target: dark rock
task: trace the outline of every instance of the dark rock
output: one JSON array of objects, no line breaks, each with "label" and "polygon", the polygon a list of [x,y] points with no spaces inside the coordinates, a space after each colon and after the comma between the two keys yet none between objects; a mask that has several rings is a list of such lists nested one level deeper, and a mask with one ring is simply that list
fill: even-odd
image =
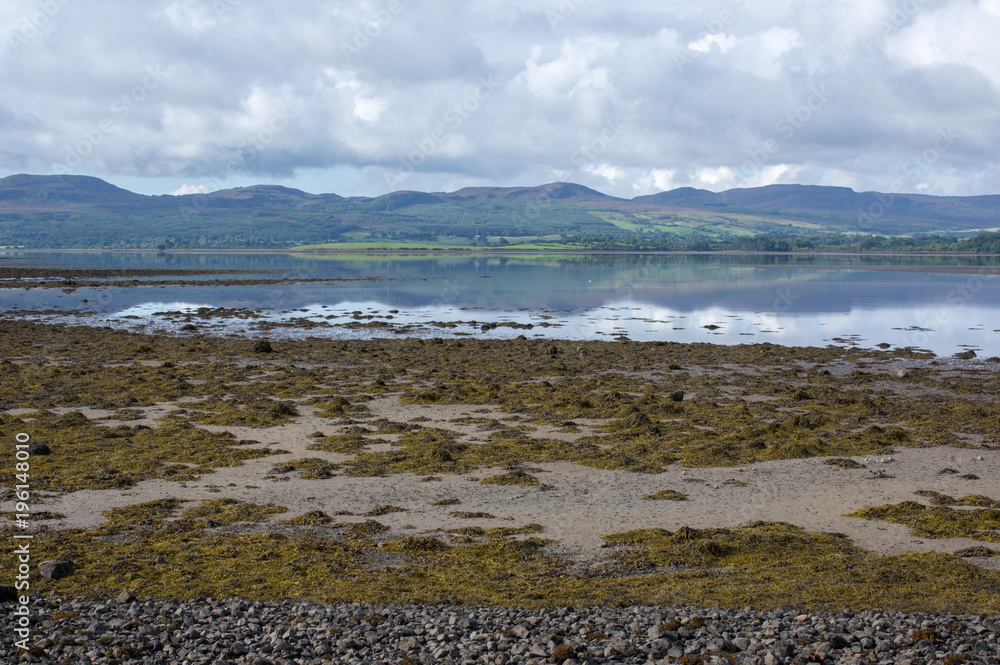
[{"label": "dark rock", "polygon": [[258,340],[254,343],[253,350],[254,353],[273,353],[274,351],[268,340]]},{"label": "dark rock", "polygon": [[41,562],[38,566],[39,573],[46,578],[56,580],[63,578],[71,574],[74,569],[74,565],[70,560],[60,558]]},{"label": "dark rock", "polygon": [[28,446],[28,453],[33,456],[43,456],[52,454],[49,446],[43,442],[31,441]]}]

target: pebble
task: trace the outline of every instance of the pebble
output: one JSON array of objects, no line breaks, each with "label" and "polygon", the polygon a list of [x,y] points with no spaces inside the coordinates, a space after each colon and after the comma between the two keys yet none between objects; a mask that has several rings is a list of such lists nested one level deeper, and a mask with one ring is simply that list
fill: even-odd
[{"label": "pebble", "polygon": [[516,663],[591,665],[599,663],[672,663],[687,662],[762,665],[935,663],[960,653],[963,664],[1000,665],[1000,618],[983,615],[913,614],[880,611],[804,614],[797,612],[652,607],[527,609],[482,607],[339,604],[202,599],[186,601],[137,599],[128,593],[103,602],[50,596],[32,600],[32,649],[25,654],[9,639],[0,644],[0,662],[30,662],[167,665],[172,663],[282,665],[309,663],[504,665]]}]

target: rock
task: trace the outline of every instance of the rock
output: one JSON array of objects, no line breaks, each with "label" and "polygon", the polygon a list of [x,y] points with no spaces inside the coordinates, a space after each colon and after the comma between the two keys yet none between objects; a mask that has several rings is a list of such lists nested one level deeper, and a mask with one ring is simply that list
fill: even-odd
[{"label": "rock", "polygon": [[897,373],[897,377],[901,379],[904,379],[909,377],[910,375],[908,371],[904,369],[900,369]]},{"label": "rock", "polygon": [[17,600],[18,595],[14,586],[12,585],[0,585],[0,602],[12,602]]},{"label": "rock", "polygon": [[119,603],[129,603],[136,599],[132,592],[126,590],[121,593],[116,599]]},{"label": "rock", "polygon": [[848,648],[851,644],[841,635],[835,635],[830,638],[829,643],[831,649],[841,649]]},{"label": "rock", "polygon": [[39,573],[46,578],[56,580],[63,578],[71,574],[74,569],[73,563],[69,559],[60,558],[41,562],[38,566]]},{"label": "rock", "polygon": [[975,351],[971,350],[966,351],[957,353],[952,356],[957,359],[969,360],[977,357]]},{"label": "rock", "polygon": [[634,644],[626,639],[617,638],[611,641],[610,647],[615,652],[625,657],[631,657],[637,654],[638,652]]},{"label": "rock", "polygon": [[45,442],[31,441],[28,446],[28,453],[33,456],[45,456],[51,454],[51,449]]},{"label": "rock", "polygon": [[253,350],[254,353],[273,353],[274,351],[271,345],[268,340],[262,340],[258,340],[254,343]]}]

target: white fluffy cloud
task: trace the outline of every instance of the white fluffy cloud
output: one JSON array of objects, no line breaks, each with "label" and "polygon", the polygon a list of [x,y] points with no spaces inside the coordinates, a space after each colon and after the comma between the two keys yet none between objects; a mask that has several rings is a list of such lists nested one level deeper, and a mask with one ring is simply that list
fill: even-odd
[{"label": "white fluffy cloud", "polygon": [[716,189],[786,182],[963,194],[1000,193],[1000,40],[1000,0],[806,0],[613,3],[599,0],[373,0],[369,1],[153,0],[143,3],[10,0],[0,10],[0,173],[88,173],[148,194],[275,182],[315,191],[373,195],[393,189],[449,190],[466,185],[525,185],[563,178],[622,197],[685,186]]}]

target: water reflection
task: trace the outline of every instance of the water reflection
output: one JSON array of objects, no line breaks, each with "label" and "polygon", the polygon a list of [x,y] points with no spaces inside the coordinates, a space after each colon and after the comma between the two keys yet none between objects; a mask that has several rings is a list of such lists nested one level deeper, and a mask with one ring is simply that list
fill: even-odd
[{"label": "water reflection", "polygon": [[[45,319],[149,330],[179,331],[186,325],[222,334],[247,335],[342,337],[416,335],[496,337],[541,336],[575,339],[614,339],[696,341],[730,344],[764,341],[790,345],[842,344],[916,346],[947,355],[971,346],[986,355],[1000,355],[998,279],[980,269],[998,265],[995,257],[912,257],[688,255],[516,256],[352,256],[261,254],[76,253],[8,254],[16,264],[69,267],[255,270],[261,274],[234,276],[235,284],[105,286],[61,289],[0,288],[0,307],[6,312],[46,312]],[[339,281],[257,285],[240,281],[284,277],[317,278]]]}]

